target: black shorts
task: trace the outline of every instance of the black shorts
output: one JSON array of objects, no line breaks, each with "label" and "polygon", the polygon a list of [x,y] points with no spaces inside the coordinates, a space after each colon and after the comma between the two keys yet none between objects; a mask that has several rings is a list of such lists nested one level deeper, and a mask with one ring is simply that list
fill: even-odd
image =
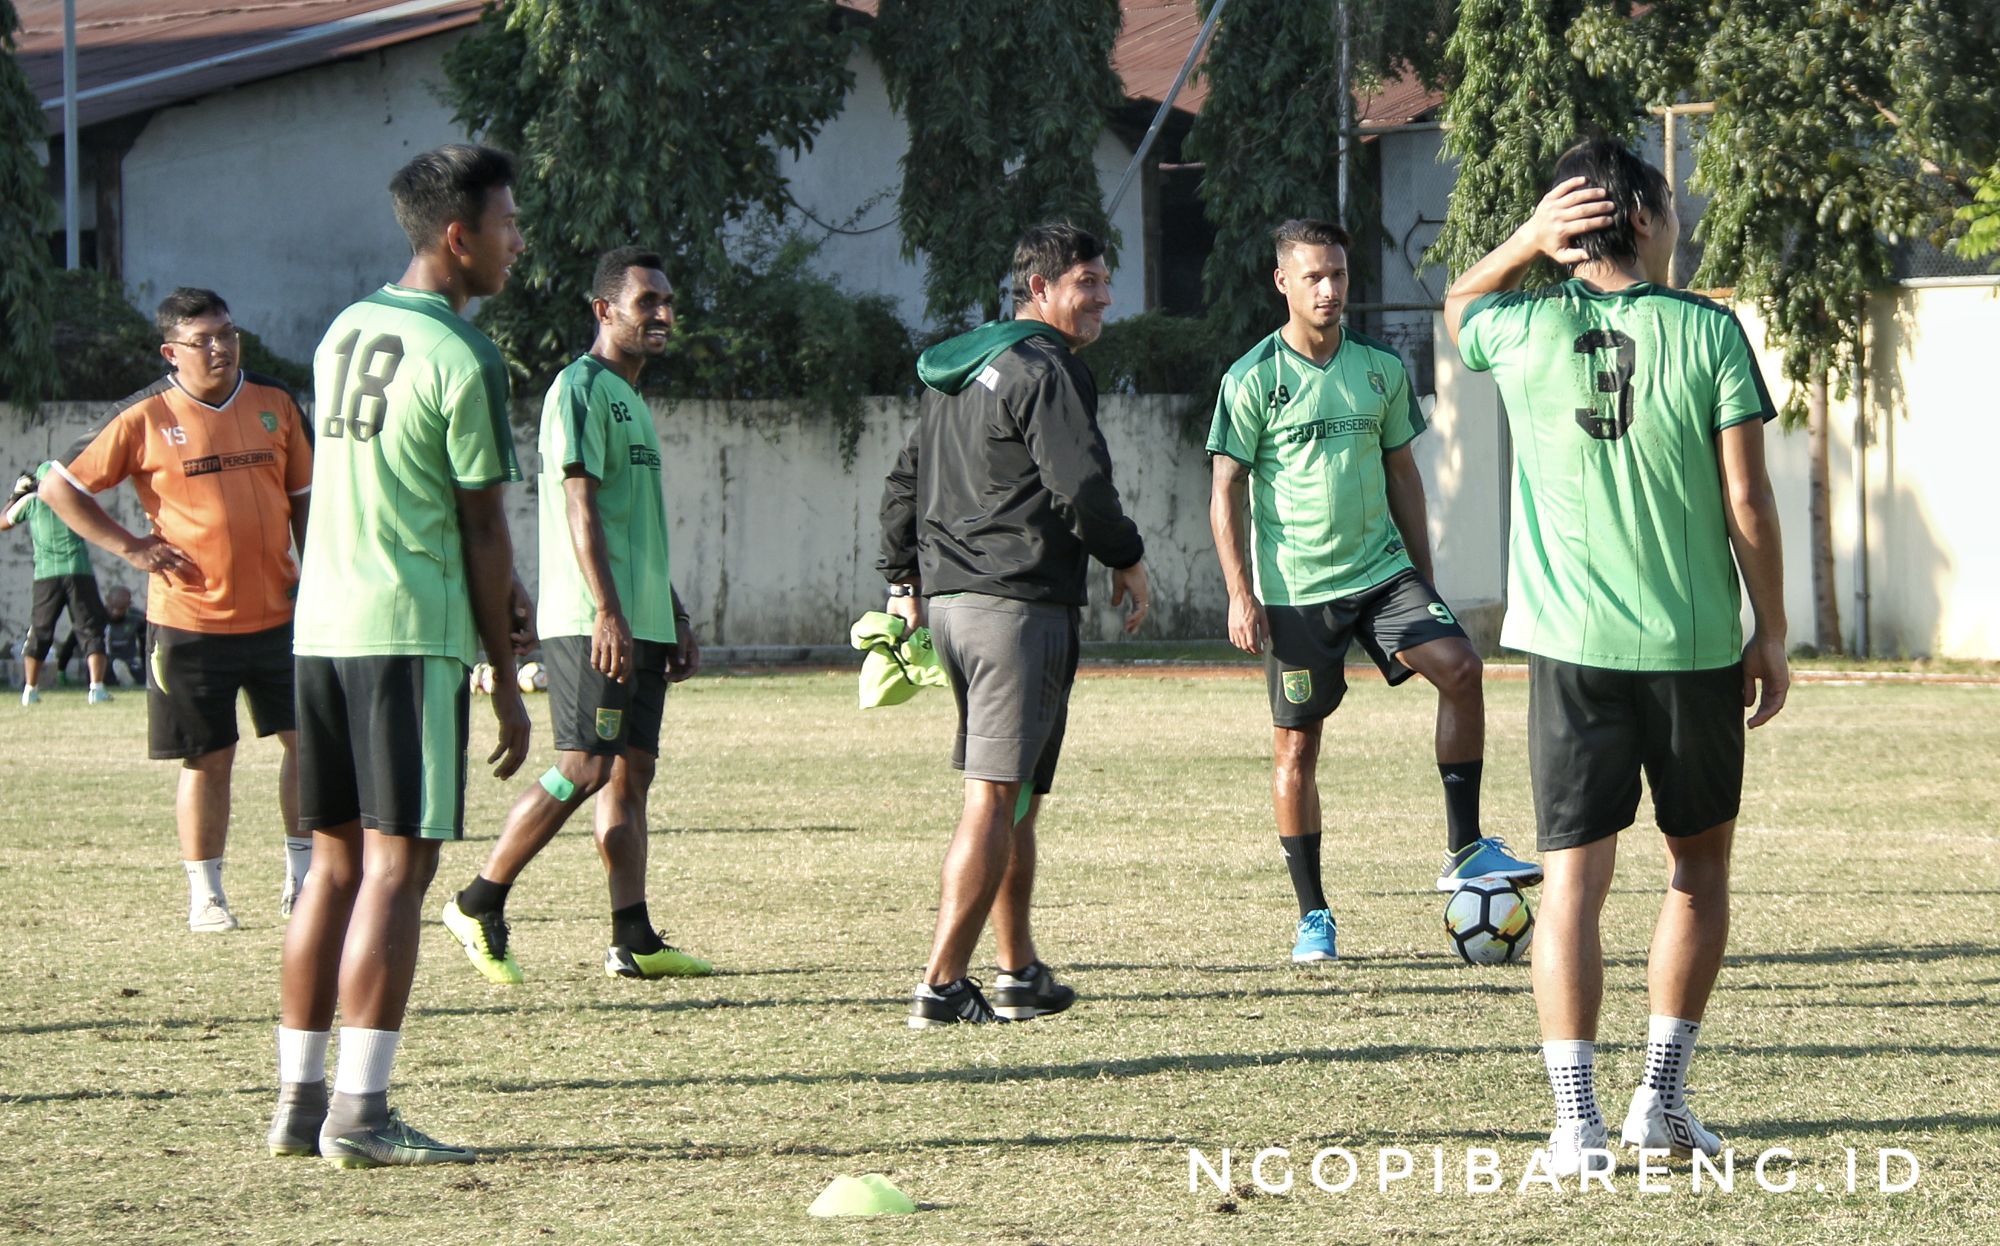
[{"label": "black shorts", "polygon": [[959,713],[951,763],[969,778],[998,783],[1023,783],[1040,795],[1051,791],[1066,733],[1067,707],[1080,655],[1078,608],[1066,604],[1026,601],[963,592],[932,598],[928,604],[931,630],[936,653],[949,678]]},{"label": "black shorts", "polygon": [[554,741],[558,750],[614,757],[629,748],[657,757],[667,688],[668,645],[657,641],[635,640],[633,644],[633,677],[621,684],[590,667],[590,637],[583,636],[543,637],[542,652],[549,679],[548,689]]},{"label": "black shorts", "polygon": [[463,837],[470,695],[467,667],[457,659],[431,656],[299,657],[296,661],[299,712],[299,830],[326,830],[357,820],[363,826],[386,834],[452,841]]},{"label": "black shorts", "polygon": [[246,695],[254,730],[259,737],[296,729],[291,623],[264,631],[244,634],[199,633],[149,623],[148,646],[152,678],[148,693],[150,756],[155,759],[192,759],[233,745],[239,737],[235,707],[239,691]]},{"label": "black shorts", "polygon": [[1346,691],[1344,665],[1350,642],[1358,639],[1392,687],[1416,673],[1396,660],[1394,655],[1443,638],[1467,638],[1449,607],[1420,575],[1408,568],[1380,584],[1349,596],[1304,606],[1270,605],[1265,609],[1271,639],[1265,665],[1273,722],[1278,727],[1301,728],[1323,719],[1336,710]]},{"label": "black shorts", "polygon": [[105,653],[104,634],[108,619],[94,575],[80,574],[36,579],[33,583],[30,631],[26,639],[22,656],[39,661],[45,659],[56,638],[56,625],[63,611],[68,610],[72,632],[79,639],[85,656]]},{"label": "black shorts", "polygon": [[1741,665],[1692,672],[1633,672],[1583,666],[1530,655],[1530,762],[1541,852],[1578,847],[1615,834],[1634,823],[1644,771],[1659,829],[1670,837],[1689,837],[1735,818],[1739,811],[1744,759],[1745,720]]}]

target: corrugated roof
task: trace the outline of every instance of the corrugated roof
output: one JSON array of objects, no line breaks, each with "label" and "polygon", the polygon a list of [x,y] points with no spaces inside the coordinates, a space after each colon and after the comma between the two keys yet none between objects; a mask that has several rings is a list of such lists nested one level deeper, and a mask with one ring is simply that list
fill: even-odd
[{"label": "corrugated roof", "polygon": [[[90,125],[473,23],[479,16],[480,0],[253,0],[217,8],[214,0],[91,0],[78,20],[79,122]],[[1196,0],[1124,0],[1124,24],[1112,61],[1130,99],[1157,102],[1167,93],[1202,23]],[[17,58],[39,102],[50,133],[61,130],[62,0],[20,0]],[[1358,102],[1357,115],[1363,122],[1390,123],[1420,117],[1442,101],[1419,84],[1397,81]],[[1206,96],[1206,82],[1196,74],[1177,97],[1176,109],[1197,114]],[[844,8],[873,19],[877,0],[836,0]]]},{"label": "corrugated roof", "polygon": [[[77,25],[78,123],[89,125],[470,24],[479,16],[480,0],[263,0],[218,7],[214,0],[95,0],[80,7]],[[52,133],[61,130],[63,11],[61,0],[21,0],[16,6],[22,22],[15,53]]]}]

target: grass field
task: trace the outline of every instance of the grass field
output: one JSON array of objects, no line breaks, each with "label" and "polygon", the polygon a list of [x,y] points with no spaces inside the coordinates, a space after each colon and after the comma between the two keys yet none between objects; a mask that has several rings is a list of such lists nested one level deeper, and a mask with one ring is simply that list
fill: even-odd
[{"label": "grass field", "polygon": [[[523,879],[510,906],[526,987],[487,987],[435,924],[428,930],[394,1097],[415,1124],[483,1152],[476,1168],[356,1173],[262,1154],[273,1083],[280,864],[267,746],[246,747],[227,884],[246,929],[229,937],[189,936],[171,828],[171,767],[144,761],[141,697],[91,711],[73,691],[28,711],[5,705],[0,827],[0,1240],[157,1242],[1804,1243],[2000,1243],[2000,824],[1993,805],[2000,688],[1800,686],[1785,716],[1752,737],[1731,957],[1691,1077],[1697,1109],[1741,1155],[1735,1193],[1693,1192],[1682,1165],[1651,1195],[1628,1165],[1611,1193],[1514,1189],[1549,1114],[1525,969],[1471,970],[1448,958],[1432,890],[1442,814],[1428,743],[1433,697],[1361,677],[1330,734],[1323,775],[1343,961],[1302,971],[1286,962],[1292,910],[1267,806],[1268,723],[1257,678],[1154,669],[1087,677],[1078,687],[1063,774],[1045,815],[1040,931],[1045,954],[1083,994],[1073,1013],[1024,1025],[910,1034],[901,1018],[933,921],[935,873],[959,791],[946,765],[948,698],[860,715],[847,675],[704,677],[674,694],[654,812],[652,899],[672,938],[727,970],[710,980],[639,984],[602,978],[602,878],[585,831],[566,832]],[[1635,829],[1608,915],[1609,983],[1599,1084],[1615,1119],[1638,1073],[1646,1018],[1640,958],[1662,882],[1657,844]],[[1488,827],[1531,845],[1522,681],[1489,683]],[[831,1177],[884,1171],[923,1206],[910,1218],[822,1223],[803,1213]],[[474,778],[468,843],[447,847],[431,907],[473,874],[519,785]],[[1339,1145],[1358,1153],[1362,1177],[1344,1194],[1323,1194],[1307,1178],[1312,1153]],[[1256,1191],[1248,1160],[1267,1145],[1291,1149],[1295,1186],[1286,1196]],[[1874,1192],[1880,1147],[1907,1149],[1923,1166],[1910,1192]],[[1498,1151],[1505,1190],[1467,1195],[1461,1166],[1468,1146]],[[1793,1192],[1763,1193],[1747,1170],[1756,1153],[1790,1148]],[[1230,1147],[1238,1190],[1190,1189],[1190,1147],[1217,1163]],[[1416,1176],[1378,1190],[1377,1152],[1411,1150]],[[1860,1153],[1860,1190],[1845,1194],[1845,1147]],[[1431,1189],[1431,1147],[1446,1154],[1445,1193]],[[547,762],[546,711],[539,702],[536,772]],[[475,742],[483,756],[491,722],[475,703]]]}]

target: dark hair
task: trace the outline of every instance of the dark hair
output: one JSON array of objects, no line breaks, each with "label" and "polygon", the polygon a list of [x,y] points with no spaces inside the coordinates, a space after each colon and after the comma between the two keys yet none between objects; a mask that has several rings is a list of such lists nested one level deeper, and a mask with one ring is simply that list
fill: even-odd
[{"label": "dark hair", "polygon": [[229,314],[228,305],[218,293],[204,288],[178,287],[158,305],[155,316],[155,324],[163,341],[172,337],[174,329],[182,323],[216,313]]},{"label": "dark hair", "polygon": [[436,245],[451,222],[458,221],[476,232],[491,191],[513,185],[515,164],[509,153],[490,147],[461,144],[449,144],[415,157],[394,175],[389,184],[396,217],[416,253]]},{"label": "dark hair", "polygon": [[629,282],[628,270],[634,267],[664,271],[663,259],[659,253],[642,247],[628,245],[615,248],[603,253],[597,263],[591,289],[591,298],[615,302],[624,292]]},{"label": "dark hair", "polygon": [[1351,237],[1348,231],[1338,223],[1312,218],[1298,218],[1285,221],[1271,232],[1276,262],[1282,266],[1289,250],[1298,246],[1340,246],[1345,250],[1351,247]]},{"label": "dark hair", "polygon": [[1588,184],[1605,190],[1616,209],[1607,226],[1575,236],[1571,243],[1593,260],[1624,260],[1637,257],[1637,240],[1631,219],[1641,206],[1658,218],[1669,210],[1669,188],[1663,174],[1622,143],[1608,138],[1589,138],[1575,144],[1559,157],[1553,173],[1552,186],[1581,175]]},{"label": "dark hair", "polygon": [[1050,222],[1031,227],[1018,239],[1014,251],[1011,280],[1013,296],[1018,303],[1028,298],[1030,276],[1039,275],[1052,284],[1077,264],[1085,263],[1105,255],[1105,244],[1095,234],[1067,222]]}]

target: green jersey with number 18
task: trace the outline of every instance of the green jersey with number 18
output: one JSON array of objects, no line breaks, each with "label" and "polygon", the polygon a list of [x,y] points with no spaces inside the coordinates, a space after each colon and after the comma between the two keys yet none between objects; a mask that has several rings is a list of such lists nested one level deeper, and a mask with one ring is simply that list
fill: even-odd
[{"label": "green jersey with number 18", "polygon": [[676,640],[670,580],[668,530],[663,494],[660,445],[649,407],[629,384],[594,355],[584,355],[561,372],[545,397],[540,435],[538,630],[542,636],[589,636],[595,627],[596,605],[585,580],[569,528],[565,478],[578,472],[598,481],[594,496],[613,585],[634,638],[672,645]]},{"label": "green jersey with number 18", "polygon": [[1639,671],[1705,670],[1732,665],[1742,653],[1740,590],[1726,525],[1715,438],[1731,425],[1776,414],[1745,333],[1733,314],[1711,300],[1645,282],[1606,293],[1573,279],[1549,288],[1485,296],[1469,306],[1461,323],[1459,348],[1468,367],[1493,372],[1504,402],[1516,454],[1507,610],[1501,641],[1510,647],[1573,664]]},{"label": "green jersey with number 18", "polygon": [[295,652],[315,656],[416,655],[452,657],[470,665],[478,654],[455,493],[521,479],[508,418],[508,379],[499,351],[438,294],[390,285],[341,312],[314,354],[316,445],[312,503],[295,623]]}]

